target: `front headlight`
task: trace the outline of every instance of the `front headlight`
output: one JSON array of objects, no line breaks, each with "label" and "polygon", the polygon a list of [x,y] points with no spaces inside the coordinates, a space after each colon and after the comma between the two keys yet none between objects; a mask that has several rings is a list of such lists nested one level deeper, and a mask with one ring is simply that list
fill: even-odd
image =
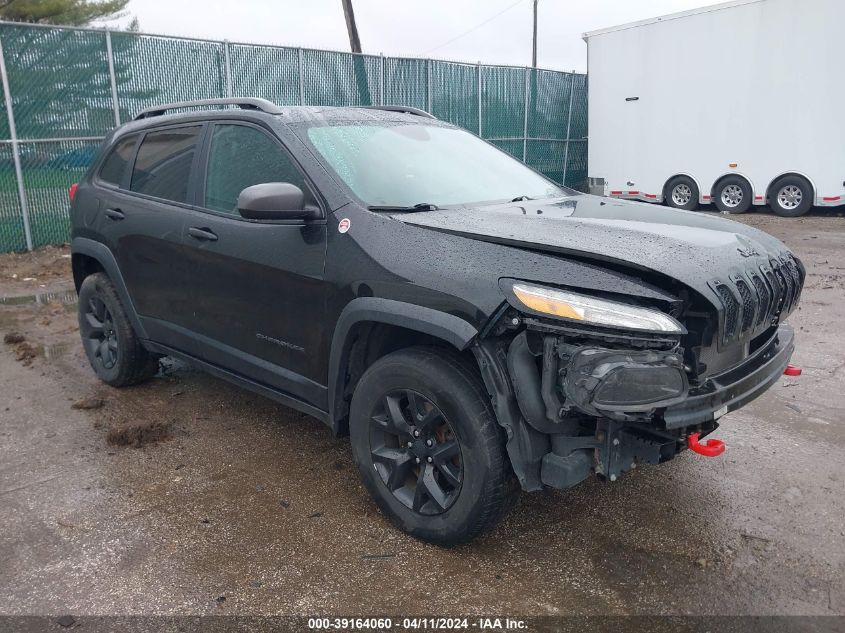
[{"label": "front headlight", "polygon": [[600,299],[567,291],[523,283],[516,283],[512,287],[513,294],[522,305],[535,312],[586,323],[610,327],[672,333],[685,333],[685,328],[673,318],[655,309],[629,305],[615,301]]}]

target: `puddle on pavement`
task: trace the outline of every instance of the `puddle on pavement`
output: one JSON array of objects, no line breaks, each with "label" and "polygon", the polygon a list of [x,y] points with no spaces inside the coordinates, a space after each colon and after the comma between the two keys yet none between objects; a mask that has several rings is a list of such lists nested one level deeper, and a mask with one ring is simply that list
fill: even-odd
[{"label": "puddle on pavement", "polygon": [[[75,290],[71,288],[26,295],[0,297],[0,327],[4,330],[16,327],[21,320],[29,317],[15,310],[1,311],[2,307],[18,307],[32,305],[46,305],[61,306],[67,312],[74,311],[78,300]],[[48,344],[44,344],[33,341],[23,342],[37,355],[48,361],[54,361],[64,356],[70,351],[72,343],[64,341]]]},{"label": "puddle on pavement", "polygon": [[46,360],[51,361],[56,360],[66,355],[71,348],[71,343],[66,342],[57,343],[48,345],[38,346],[38,350],[45,359]]},{"label": "puddle on pavement", "polygon": [[59,303],[71,306],[76,304],[78,300],[76,291],[73,289],[55,291],[39,293],[28,295],[4,297],[0,297],[0,306],[17,306],[34,304],[39,305],[46,305],[52,303]]}]

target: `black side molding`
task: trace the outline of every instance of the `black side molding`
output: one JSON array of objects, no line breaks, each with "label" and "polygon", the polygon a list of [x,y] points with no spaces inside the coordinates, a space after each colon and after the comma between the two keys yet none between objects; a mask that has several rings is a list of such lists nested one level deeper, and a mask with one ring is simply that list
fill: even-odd
[{"label": "black side molding", "polygon": [[271,387],[224,368],[202,360],[191,355],[161,344],[149,342],[148,346],[151,351],[176,358],[208,373],[243,388],[268,398],[313,417],[328,425],[328,416],[326,412],[300,399],[293,395]]}]

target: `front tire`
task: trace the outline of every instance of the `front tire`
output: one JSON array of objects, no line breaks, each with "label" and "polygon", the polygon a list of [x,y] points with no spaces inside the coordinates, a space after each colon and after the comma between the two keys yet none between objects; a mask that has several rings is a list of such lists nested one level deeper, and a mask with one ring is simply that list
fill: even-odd
[{"label": "front tire", "polygon": [[745,213],[750,209],[752,202],[752,192],[750,184],[744,178],[737,176],[729,176],[719,181],[714,191],[713,200],[719,211],[723,213],[738,214]]},{"label": "front tire", "polygon": [[782,217],[797,217],[805,215],[812,207],[813,201],[813,189],[809,182],[801,177],[788,175],[777,180],[770,189],[770,207],[775,214]]},{"label": "front tire", "polygon": [[142,382],[155,374],[158,368],[158,357],[146,351],[133,329],[126,312],[110,279],[104,273],[95,273],[85,278],[79,290],[78,316],[80,333],[85,351],[92,368],[100,380],[115,387],[122,387]]},{"label": "front tire", "polygon": [[678,176],[671,179],[666,186],[665,204],[670,207],[678,209],[691,211],[697,209],[699,198],[699,191],[697,185],[691,178],[684,176]]},{"label": "front tire", "polygon": [[394,524],[415,537],[441,545],[452,545],[469,540],[494,526],[512,504],[518,491],[505,451],[503,435],[492,410],[488,395],[473,369],[454,353],[437,348],[415,347],[394,352],[376,361],[362,376],[353,395],[350,414],[350,432],[353,454],[364,484],[382,511]]}]

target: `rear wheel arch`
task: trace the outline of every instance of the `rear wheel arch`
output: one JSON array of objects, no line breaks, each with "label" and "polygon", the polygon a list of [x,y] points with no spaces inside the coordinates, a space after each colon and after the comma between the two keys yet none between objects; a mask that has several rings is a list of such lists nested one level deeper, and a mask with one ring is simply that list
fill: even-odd
[{"label": "rear wheel arch", "polygon": [[145,330],[141,324],[115,257],[109,248],[101,242],[89,238],[77,237],[71,241],[71,257],[74,282],[78,292],[85,278],[95,273],[100,272],[106,275],[113,284],[116,292],[125,309],[129,320],[134,330],[141,339],[146,340],[148,337]]},{"label": "rear wheel arch", "polygon": [[105,269],[97,258],[81,253],[73,253],[71,257],[72,265],[72,271],[75,288],[78,292],[85,278],[98,272],[105,273]]},{"label": "rear wheel arch", "polygon": [[348,431],[349,401],[358,381],[369,366],[385,355],[401,349],[422,345],[447,349],[453,351],[477,368],[476,362],[468,347],[477,334],[476,327],[459,317],[432,309],[394,300],[370,297],[359,297],[347,304],[336,325],[331,345],[328,379],[330,425],[336,434],[343,435]]}]

